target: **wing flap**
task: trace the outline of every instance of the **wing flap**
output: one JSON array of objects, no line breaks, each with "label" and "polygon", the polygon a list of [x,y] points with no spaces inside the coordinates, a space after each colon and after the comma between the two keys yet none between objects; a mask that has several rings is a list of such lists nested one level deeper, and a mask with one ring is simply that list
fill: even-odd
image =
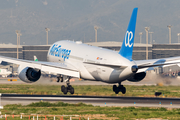
[{"label": "wing flap", "polygon": [[62,68],[49,66],[43,65],[42,66],[41,70],[44,71],[52,73],[60,74],[64,75],[71,76],[79,78],[80,76],[79,77],[79,72],[74,70],[66,69],[64,67],[64,69],[61,67]]}]

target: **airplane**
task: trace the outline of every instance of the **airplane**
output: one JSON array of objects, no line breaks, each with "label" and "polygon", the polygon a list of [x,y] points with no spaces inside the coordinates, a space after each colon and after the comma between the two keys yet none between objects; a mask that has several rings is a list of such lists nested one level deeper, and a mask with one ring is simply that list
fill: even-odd
[{"label": "airplane", "polygon": [[38,61],[37,57],[35,55],[34,57],[34,61]]},{"label": "airplane", "polygon": [[12,72],[7,70],[8,69],[0,69],[0,74],[2,77],[6,77],[11,74],[12,74]]},{"label": "airplane", "polygon": [[72,77],[76,78],[80,78],[85,80],[98,81],[105,82],[110,84],[114,84],[118,83],[119,86],[113,85],[113,91],[117,94],[122,91],[122,95],[126,93],[126,89],[121,83],[126,80],[133,82],[138,82],[144,79],[146,75],[146,71],[152,70],[155,67],[174,64],[178,64],[179,66],[180,61],[180,57],[165,58],[161,59],[141,60],[133,60],[132,57],[135,33],[136,23],[138,8],[134,8],[124,37],[123,43],[119,52],[114,51],[98,47],[88,45],[83,43],[79,41],[74,42],[69,40],[64,40],[55,42],[49,49],[47,56],[47,62],[26,60],[0,56],[0,62],[4,61],[7,62],[17,64],[19,65],[18,69],[18,73],[19,77],[22,81],[30,83],[35,82],[41,77],[41,71],[45,71],[51,73],[57,73],[57,82],[61,81],[62,82],[66,81],[67,87],[63,85],[61,86],[61,90],[65,95],[69,92],[74,95],[74,88],[70,84],[70,80]]}]

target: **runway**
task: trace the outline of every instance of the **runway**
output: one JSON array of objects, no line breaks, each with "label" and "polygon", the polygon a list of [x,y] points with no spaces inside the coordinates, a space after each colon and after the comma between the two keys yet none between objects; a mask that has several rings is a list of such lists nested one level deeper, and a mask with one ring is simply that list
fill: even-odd
[{"label": "runway", "polygon": [[118,97],[106,96],[77,96],[59,95],[30,95],[12,94],[2,94],[1,99],[1,105],[12,104],[22,104],[24,105],[29,104],[33,102],[44,101],[54,102],[59,101],[71,103],[77,103],[81,102],[94,105],[101,106],[124,106],[122,107],[128,106],[132,106],[151,107],[157,107],[176,108],[180,108],[180,98],[169,98],[147,97],[122,97],[116,96]]}]

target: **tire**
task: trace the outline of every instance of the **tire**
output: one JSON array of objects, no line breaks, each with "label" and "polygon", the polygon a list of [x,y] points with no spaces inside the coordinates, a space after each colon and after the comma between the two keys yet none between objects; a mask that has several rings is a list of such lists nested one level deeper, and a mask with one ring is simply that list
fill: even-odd
[{"label": "tire", "polygon": [[69,85],[67,87],[67,91],[70,92],[70,91],[72,87],[73,86]]},{"label": "tire", "polygon": [[73,87],[70,85],[69,84],[68,89],[71,89]]},{"label": "tire", "polygon": [[126,88],[124,86],[122,89],[122,94],[125,94],[126,92]]},{"label": "tire", "polygon": [[115,92],[117,88],[117,86],[115,85],[113,85],[113,91]]},{"label": "tire", "polygon": [[117,88],[116,87],[115,93],[118,94],[119,93],[119,89]]},{"label": "tire", "polygon": [[113,85],[113,89],[116,94],[118,94],[120,90],[119,87],[118,88],[115,84],[115,88]]},{"label": "tire", "polygon": [[59,80],[61,79],[57,78],[57,82],[61,81]]},{"label": "tire", "polygon": [[72,94],[74,94],[74,89],[75,88],[71,87],[70,92]]},{"label": "tire", "polygon": [[66,94],[67,94],[68,90],[67,91],[67,87],[65,87],[63,93]]},{"label": "tire", "polygon": [[61,87],[61,91],[64,92],[65,86],[63,84]]},{"label": "tire", "polygon": [[60,82],[63,82],[63,77],[60,77]]}]

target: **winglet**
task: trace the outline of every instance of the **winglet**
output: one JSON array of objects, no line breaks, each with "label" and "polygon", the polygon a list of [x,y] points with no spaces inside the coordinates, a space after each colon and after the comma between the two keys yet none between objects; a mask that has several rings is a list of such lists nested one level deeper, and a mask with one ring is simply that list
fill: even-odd
[{"label": "winglet", "polygon": [[132,13],[130,21],[126,32],[125,35],[121,48],[119,52],[120,55],[130,60],[130,61],[132,60],[132,56],[134,41],[135,33],[136,23],[138,8],[134,8],[133,12]]}]

